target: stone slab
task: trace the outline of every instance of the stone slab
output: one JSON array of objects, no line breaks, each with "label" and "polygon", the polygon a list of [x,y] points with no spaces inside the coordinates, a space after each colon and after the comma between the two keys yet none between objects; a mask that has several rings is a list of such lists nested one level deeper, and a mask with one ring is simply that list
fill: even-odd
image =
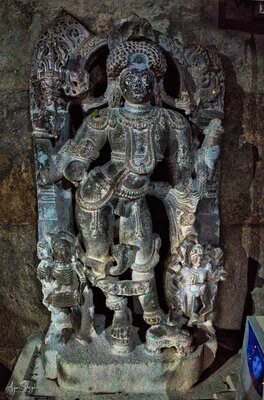
[{"label": "stone slab", "polygon": [[[140,399],[145,400],[151,399],[156,400],[165,400],[169,399],[166,394],[153,393],[150,395],[143,393],[132,394],[126,393],[118,393],[92,394],[82,393],[78,391],[64,390],[60,387],[55,380],[46,379],[40,356],[41,336],[30,336],[20,355],[15,368],[6,389],[6,395],[8,400],[38,400],[78,400],[120,400],[125,398],[127,400],[136,400]],[[141,390],[145,390],[143,386]]]},{"label": "stone slab", "polygon": [[[40,336],[30,336],[25,346],[22,351],[8,385],[9,389],[6,396],[10,400],[72,400],[122,400],[167,400],[171,399],[180,400],[205,400],[211,399],[234,400],[235,396],[234,388],[236,385],[237,373],[240,363],[240,355],[234,356],[223,366],[206,380],[183,395],[168,395],[165,393],[153,393],[149,394],[143,393],[117,393],[93,394],[95,393],[86,394],[75,391],[66,391],[59,387],[55,380],[45,379],[44,373],[41,360],[39,356],[39,351],[41,339]],[[24,390],[20,391],[16,390],[12,395],[12,388],[16,387],[23,382],[26,382],[25,387],[34,388],[34,393],[28,393]],[[35,382],[31,381],[34,377]],[[229,383],[233,381],[233,385]]]},{"label": "stone slab", "polygon": [[180,398],[176,400],[211,400],[215,399],[228,400],[235,400],[236,393],[236,389],[238,382],[238,374],[240,367],[240,363],[241,359],[240,354],[237,354],[232,357],[222,366],[215,372],[204,381],[197,385],[193,388],[187,393],[184,398]]},{"label": "stone slab", "polygon": [[[139,345],[131,354],[124,356],[111,353],[109,343],[102,334],[93,339],[93,346],[78,344],[83,348],[78,348],[77,342],[73,340],[69,342],[69,346],[58,356],[58,376],[57,380],[46,379],[42,361],[41,340],[40,336],[31,336],[23,349],[7,388],[7,398],[22,400],[46,398],[52,400],[59,399],[98,399],[98,395],[122,393],[126,398],[178,399],[178,394],[185,392],[197,381],[203,369],[204,362],[207,358],[204,346],[199,346],[197,350],[186,357],[176,357],[174,349],[168,349],[160,354],[152,355],[146,352],[143,345]],[[74,348],[79,360],[74,362],[74,357],[72,353]],[[101,351],[104,346],[105,354]]]},{"label": "stone slab", "polygon": [[[139,393],[144,387],[144,393],[166,393],[175,390],[180,390],[189,389],[199,378],[201,371],[201,363],[203,363],[203,347],[199,348],[192,354],[182,358],[176,355],[175,349],[166,349],[163,353],[151,354],[146,351],[144,344],[137,345],[131,353],[126,355],[114,354],[104,333],[92,337],[92,345],[83,345],[79,343],[74,339],[70,341],[65,349],[58,357],[58,375],[57,379],[60,386],[71,391],[77,385],[81,391],[99,393],[114,392]],[[179,378],[179,369],[184,379]]]}]

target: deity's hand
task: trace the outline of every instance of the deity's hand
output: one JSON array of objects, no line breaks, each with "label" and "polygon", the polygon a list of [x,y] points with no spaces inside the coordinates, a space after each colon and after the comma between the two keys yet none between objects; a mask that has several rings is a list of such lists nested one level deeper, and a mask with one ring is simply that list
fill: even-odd
[{"label": "deity's hand", "polygon": [[221,281],[225,281],[226,279],[227,272],[223,269],[220,269],[219,272],[219,280]]},{"label": "deity's hand", "polygon": [[54,168],[53,167],[52,162],[49,158],[45,163],[44,167],[42,164],[39,168],[38,174],[40,179],[40,182],[44,185],[48,185],[54,182],[52,175],[53,175],[52,172]]},{"label": "deity's hand", "polygon": [[172,270],[174,274],[178,274],[180,271],[182,267],[181,263],[180,262],[180,258],[178,254],[172,254],[169,258],[167,266],[167,269]]},{"label": "deity's hand", "polygon": [[226,271],[223,269],[217,269],[212,275],[211,280],[215,282],[222,281],[224,281],[226,278]]},{"label": "deity's hand", "polygon": [[39,180],[45,187],[45,185],[49,185],[60,180],[61,179],[63,175],[64,159],[62,155],[63,154],[57,154],[49,157],[45,162],[45,164],[40,164],[39,166],[39,170],[38,172],[40,180]]},{"label": "deity's hand", "polygon": [[39,280],[42,281],[43,279],[47,281],[51,281],[52,279],[52,273],[53,263],[49,260],[42,260],[39,264],[37,270],[37,275]]},{"label": "deity's hand", "polygon": [[74,184],[77,185],[85,178],[87,171],[87,165],[80,161],[76,160],[72,161],[67,165],[67,166],[64,171],[64,176],[70,181]]}]

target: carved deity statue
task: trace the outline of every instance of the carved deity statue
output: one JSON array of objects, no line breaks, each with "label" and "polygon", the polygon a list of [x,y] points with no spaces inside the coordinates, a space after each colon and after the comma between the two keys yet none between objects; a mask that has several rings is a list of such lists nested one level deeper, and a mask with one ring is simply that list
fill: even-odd
[{"label": "carved deity statue", "polygon": [[[143,319],[150,325],[159,324],[162,320],[162,313],[157,298],[154,268],[159,260],[160,237],[153,233],[151,217],[146,200],[150,184],[150,178],[157,164],[167,158],[173,181],[176,182],[180,179],[184,182],[192,173],[190,127],[188,121],[178,112],[161,108],[151,104],[155,87],[166,71],[166,62],[164,57],[156,46],[148,43],[131,41],[120,53],[120,47],[107,59],[108,77],[119,77],[120,93],[124,100],[124,105],[100,111],[98,116],[89,116],[85,118],[74,139],[67,142],[53,159],[53,164],[48,164],[41,172],[42,183],[46,184],[65,177],[77,186],[76,197],[76,217],[81,239],[84,245],[85,251],[82,259],[87,269],[86,274],[95,286],[98,281],[105,294],[108,307],[114,311],[114,315],[111,335],[116,346],[125,344],[124,337],[129,345],[129,334],[131,322],[131,314],[126,305],[126,295],[130,295],[131,288],[137,294],[143,309]],[[110,266],[113,259],[115,216],[119,217],[119,242],[123,247],[122,251],[134,252],[134,260],[119,271],[115,269],[113,274]],[[127,267],[131,269],[131,280],[123,290],[124,296],[114,294],[112,288],[113,277],[122,274]],[[111,160],[102,166],[89,170],[91,162],[95,160],[107,140],[111,145]],[[101,281],[109,278],[109,283],[102,285]],[[115,284],[118,289],[118,280]]]},{"label": "carved deity statue", "polygon": [[[221,252],[218,246],[219,234],[218,194],[220,141],[222,129],[224,87],[221,62],[215,49],[184,45],[153,29],[147,20],[134,15],[116,25],[107,36],[92,34],[66,13],[62,12],[46,34],[41,39],[34,57],[31,82],[31,110],[36,159],[39,214],[39,257],[38,276],[42,284],[44,303],[51,312],[52,322],[46,338],[46,344],[58,343],[65,346],[55,364],[58,371],[63,371],[62,353],[68,351],[76,339],[86,348],[106,352],[109,345],[113,355],[138,357],[137,345],[133,317],[136,313],[128,299],[134,297],[134,305],[140,303],[142,318],[148,326],[145,333],[145,357],[155,356],[162,349],[172,348],[177,357],[186,357],[196,349],[192,336],[202,323],[210,323],[212,337],[217,288],[217,281],[224,279]],[[153,228],[153,216],[148,207],[154,196],[164,205],[169,224],[167,235],[168,255],[165,261],[160,257],[161,237]],[[97,288],[103,292],[112,320],[103,338],[96,328]],[[81,124],[74,117],[74,110],[82,106]],[[164,179],[156,180],[155,174],[160,167]],[[157,274],[157,268],[163,268],[164,281]],[[160,296],[165,298],[167,307],[160,300]]]}]

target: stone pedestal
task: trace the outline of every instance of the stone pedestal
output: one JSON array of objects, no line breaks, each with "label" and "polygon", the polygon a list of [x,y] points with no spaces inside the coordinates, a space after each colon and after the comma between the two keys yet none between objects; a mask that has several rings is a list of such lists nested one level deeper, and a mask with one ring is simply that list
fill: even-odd
[{"label": "stone pedestal", "polygon": [[92,338],[92,346],[80,344],[74,340],[70,341],[65,349],[57,358],[58,374],[57,380],[59,384],[63,389],[72,390],[77,386],[82,392],[89,393],[113,393],[118,392],[133,393],[168,393],[177,390],[188,390],[198,380],[203,368],[204,349],[201,345],[195,352],[185,357],[179,357],[173,348],[164,350],[162,353],[152,354],[147,352],[144,344],[137,345],[133,352],[127,355],[122,355],[114,354],[106,337],[102,334]]},{"label": "stone pedestal", "polygon": [[129,355],[114,354],[104,333],[91,337],[92,344],[83,344],[72,338],[64,349],[58,353],[56,358],[57,368],[57,380],[46,379],[44,370],[43,355],[43,349],[40,337],[30,337],[22,352],[7,388],[7,398],[12,399],[19,399],[24,400],[28,399],[27,394],[35,396],[49,396],[44,398],[69,400],[76,399],[92,399],[94,395],[113,396],[113,399],[118,398],[118,393],[137,399],[149,398],[154,399],[173,399],[189,390],[198,380],[203,370],[208,367],[214,358],[216,347],[215,338],[211,338],[206,344],[201,345],[192,353],[184,357],[178,356],[172,347],[156,354],[152,354],[146,351],[144,344],[137,343],[135,334],[135,348]]}]

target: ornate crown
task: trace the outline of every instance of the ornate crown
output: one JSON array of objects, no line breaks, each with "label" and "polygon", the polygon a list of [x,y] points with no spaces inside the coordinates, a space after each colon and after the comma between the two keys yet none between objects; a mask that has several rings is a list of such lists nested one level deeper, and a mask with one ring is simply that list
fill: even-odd
[{"label": "ornate crown", "polygon": [[132,64],[146,64],[147,67],[154,72],[155,76],[158,81],[162,79],[166,71],[167,66],[165,57],[159,47],[155,44],[150,42],[144,41],[134,41],[130,40],[120,44],[118,47],[111,52],[107,60],[107,71],[108,77],[114,79],[118,77],[123,70]]}]

